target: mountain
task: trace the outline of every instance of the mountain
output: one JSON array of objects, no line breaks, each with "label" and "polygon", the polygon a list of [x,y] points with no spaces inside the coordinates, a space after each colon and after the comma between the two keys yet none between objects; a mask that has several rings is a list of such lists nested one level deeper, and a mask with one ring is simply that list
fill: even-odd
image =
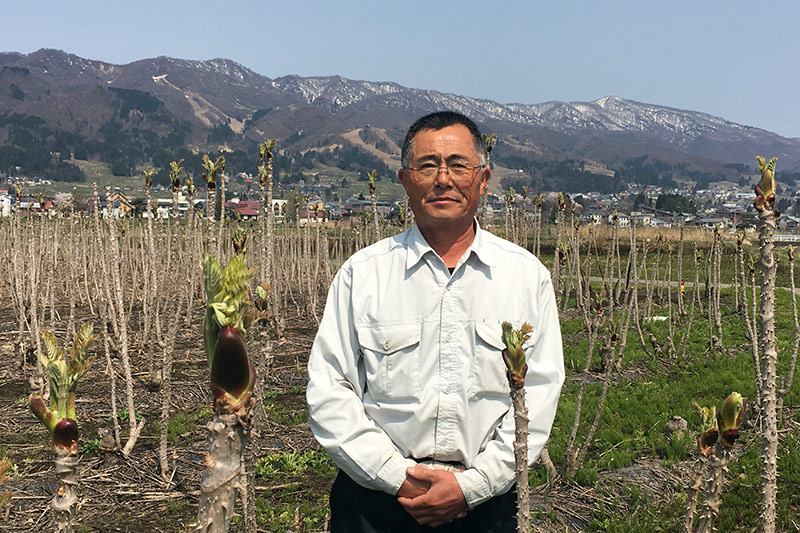
[{"label": "mountain", "polygon": [[474,118],[485,132],[497,132],[499,141],[493,157],[497,175],[515,183],[544,188],[592,187],[618,189],[623,179],[666,185],[682,180],[703,183],[720,180],[750,180],[755,155],[779,156],[781,168],[793,179],[800,179],[800,141],[703,113],[641,103],[610,96],[590,102],[549,102],[535,105],[505,104],[435,91],[407,88],[395,83],[350,80],[339,76],[319,77],[288,76],[270,79],[228,59],[194,61],[160,57],[118,65],[83,58],[57,50],[43,49],[30,54],[0,53],[0,172],[18,165],[33,173],[72,173],[68,167],[75,158],[105,161],[117,175],[132,174],[147,164],[165,168],[167,160],[221,151],[228,153],[229,170],[254,172],[257,163],[257,143],[276,136],[284,160],[276,161],[276,170],[289,180],[324,165],[358,173],[372,166],[388,177],[398,165],[399,144],[408,125],[416,118],[433,110],[453,109]]}]

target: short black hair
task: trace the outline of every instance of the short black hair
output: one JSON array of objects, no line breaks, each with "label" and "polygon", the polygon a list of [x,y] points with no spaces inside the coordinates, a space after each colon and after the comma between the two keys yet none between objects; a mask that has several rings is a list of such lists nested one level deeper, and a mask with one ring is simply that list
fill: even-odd
[{"label": "short black hair", "polygon": [[438,111],[422,117],[413,123],[409,129],[404,140],[401,152],[401,163],[403,168],[408,168],[413,151],[415,137],[421,130],[440,130],[453,125],[462,125],[466,127],[472,136],[475,152],[479,158],[482,165],[486,165],[486,156],[483,138],[476,124],[468,117],[460,113],[452,111]]}]

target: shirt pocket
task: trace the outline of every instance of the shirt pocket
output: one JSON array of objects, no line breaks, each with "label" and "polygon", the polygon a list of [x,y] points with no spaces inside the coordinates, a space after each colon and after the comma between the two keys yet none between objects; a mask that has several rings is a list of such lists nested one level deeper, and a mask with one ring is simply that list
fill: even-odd
[{"label": "shirt pocket", "polygon": [[378,401],[405,399],[420,400],[420,361],[419,348],[421,333],[420,323],[397,325],[365,325],[356,327],[366,374],[367,389],[373,398]]},{"label": "shirt pocket", "polygon": [[482,397],[508,397],[510,391],[506,374],[506,369],[501,353],[505,346],[502,340],[501,322],[490,320],[484,321],[476,320],[475,325],[474,347],[469,394],[469,398]]}]

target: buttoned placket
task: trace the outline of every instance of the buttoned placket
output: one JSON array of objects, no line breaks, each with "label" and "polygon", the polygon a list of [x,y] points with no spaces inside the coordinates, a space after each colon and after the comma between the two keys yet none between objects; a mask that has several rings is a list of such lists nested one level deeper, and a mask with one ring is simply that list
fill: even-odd
[{"label": "buttoned placket", "polygon": [[439,304],[439,375],[437,424],[435,429],[434,446],[434,457],[450,457],[456,450],[455,436],[460,422],[459,411],[460,397],[463,393],[465,372],[459,362],[460,348],[459,328],[463,328],[463,310],[459,310],[458,301],[458,281],[463,275],[465,258],[461,258],[451,274],[442,259],[435,255],[432,267],[435,271],[437,282],[443,287]]}]

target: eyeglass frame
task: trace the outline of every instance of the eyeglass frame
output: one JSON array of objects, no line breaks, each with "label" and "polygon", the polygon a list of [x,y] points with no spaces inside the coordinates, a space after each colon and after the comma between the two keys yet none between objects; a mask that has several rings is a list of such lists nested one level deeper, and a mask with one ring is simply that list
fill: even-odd
[{"label": "eyeglass frame", "polygon": [[[451,169],[447,162],[443,165],[437,165],[436,173],[429,178],[421,180],[415,177],[415,173],[419,173],[422,167],[402,167],[403,169],[412,173],[412,179],[417,183],[425,183],[428,179],[432,182],[436,180],[444,167],[447,176],[455,183],[463,184],[470,183],[474,180],[477,173],[476,171],[487,166],[486,164],[472,165],[465,165],[471,170],[471,174],[469,180],[458,178],[451,173]],[[430,161],[422,163],[425,164],[434,164]]]}]

